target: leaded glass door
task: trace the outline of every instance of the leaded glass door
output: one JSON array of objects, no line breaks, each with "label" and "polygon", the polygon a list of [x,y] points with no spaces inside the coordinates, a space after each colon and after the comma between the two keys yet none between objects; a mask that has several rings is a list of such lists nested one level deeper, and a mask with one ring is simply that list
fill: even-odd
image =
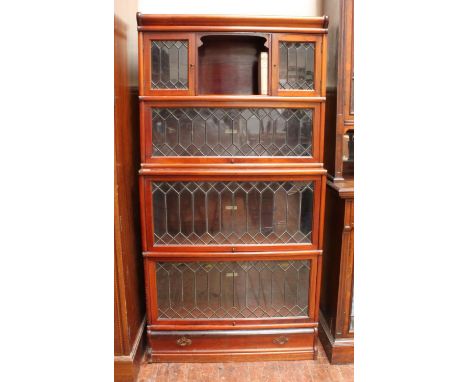
[{"label": "leaded glass door", "polygon": [[183,33],[158,33],[158,34],[147,34],[144,43],[144,69],[146,73],[143,80],[145,93],[149,95],[194,95],[194,75],[195,59],[194,38],[193,34]]},{"label": "leaded glass door", "polygon": [[231,259],[212,259],[205,251],[191,258],[183,258],[176,253],[164,256],[151,256],[146,258],[146,273],[148,280],[149,304],[151,308],[150,320],[154,323],[168,323],[175,320],[179,321],[203,323],[215,320],[229,326],[242,325],[242,321],[252,323],[259,319],[272,322],[285,323],[287,319],[297,322],[309,322],[316,319],[317,275],[319,268],[318,259],[313,252],[309,252],[301,258],[296,258],[287,252],[279,252],[276,259],[268,259],[261,255],[238,256]]},{"label": "leaded glass door", "polygon": [[231,251],[234,246],[238,248],[258,248],[266,246],[277,248],[295,247],[299,249],[318,249],[321,183],[321,176],[313,176],[306,180],[283,179],[274,180],[257,178],[256,180],[236,179],[211,180],[207,179],[167,181],[163,179],[146,178],[144,189],[147,206],[146,210],[147,244],[149,248],[165,251],[175,249],[199,247],[214,248]]},{"label": "leaded glass door", "polygon": [[311,260],[282,260],[268,261],[256,260],[254,261],[236,261],[156,262],[156,283],[158,307],[158,319],[172,320],[176,319],[189,320],[232,319],[279,318],[284,317],[297,318],[309,316],[309,288],[311,268]]},{"label": "leaded glass door", "polygon": [[288,96],[324,96],[321,81],[322,74],[320,62],[322,58],[322,46],[321,39],[314,36],[308,35],[274,34],[272,57],[273,61],[272,84],[273,95]]},{"label": "leaded glass door", "polygon": [[143,161],[155,163],[169,163],[174,161],[202,163],[231,163],[237,159],[241,161],[260,162],[275,161],[280,162],[287,158],[292,163],[321,162],[321,151],[320,128],[321,110],[319,102],[310,102],[305,105],[286,101],[279,108],[270,102],[257,103],[253,106],[247,102],[231,102],[229,107],[221,103],[212,104],[208,107],[195,105],[188,107],[184,103],[163,101],[148,102],[143,105],[143,118],[145,122],[145,148]]}]

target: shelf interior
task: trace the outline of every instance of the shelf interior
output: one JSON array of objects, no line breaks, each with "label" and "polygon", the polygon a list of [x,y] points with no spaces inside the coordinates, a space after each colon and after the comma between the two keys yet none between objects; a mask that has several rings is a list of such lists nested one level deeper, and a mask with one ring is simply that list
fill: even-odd
[{"label": "shelf interior", "polygon": [[269,52],[265,44],[267,40],[265,37],[248,35],[208,35],[201,37],[201,45],[198,49],[198,94],[231,94],[254,95],[259,94],[259,60],[261,52]]}]

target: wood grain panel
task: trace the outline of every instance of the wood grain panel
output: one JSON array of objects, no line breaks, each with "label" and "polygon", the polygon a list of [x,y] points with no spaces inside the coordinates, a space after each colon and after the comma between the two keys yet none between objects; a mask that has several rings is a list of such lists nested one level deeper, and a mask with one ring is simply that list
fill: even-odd
[{"label": "wood grain panel", "polygon": [[114,294],[114,362],[115,380],[121,382],[134,381],[137,376],[139,364],[143,354],[144,344],[145,308],[143,298],[143,287],[140,230],[138,211],[138,180],[137,171],[139,162],[138,117],[138,102],[137,89],[132,89],[129,84],[129,74],[127,47],[127,28],[126,23],[116,17],[114,32],[114,93],[115,97],[114,114]]},{"label": "wood grain panel", "polygon": [[219,331],[198,332],[192,331],[181,331],[177,333],[150,331],[149,335],[152,351],[151,356],[154,361],[186,362],[190,360],[198,362],[235,360],[236,361],[244,360],[279,359],[313,359],[316,354],[316,348],[315,329],[286,329],[233,332]]}]

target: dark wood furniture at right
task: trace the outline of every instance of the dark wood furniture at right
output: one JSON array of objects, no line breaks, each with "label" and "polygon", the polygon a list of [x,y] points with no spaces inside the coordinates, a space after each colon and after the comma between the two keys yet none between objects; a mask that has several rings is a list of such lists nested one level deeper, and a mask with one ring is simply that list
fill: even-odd
[{"label": "dark wood furniture at right", "polygon": [[327,66],[327,91],[326,114],[325,145],[325,164],[330,178],[337,181],[352,178],[354,173],[354,70],[353,47],[353,0],[328,0],[324,2],[326,10],[330,16],[329,39],[330,37]]},{"label": "dark wood furniture at right", "polygon": [[326,353],[331,363],[348,363],[354,361],[354,316],[353,305],[354,251],[354,100],[353,93],[354,87],[353,32],[353,0],[326,0],[324,11],[330,16],[329,35],[329,51],[327,89],[325,143],[325,165],[328,171],[328,178],[326,192],[326,208],[322,286],[321,290],[319,335]]},{"label": "dark wood furniture at right", "polygon": [[329,180],[327,184],[324,247],[323,272],[320,308],[320,318],[319,335],[325,351],[332,364],[354,362],[354,317],[353,306],[354,250],[354,185],[352,180],[335,182]]}]

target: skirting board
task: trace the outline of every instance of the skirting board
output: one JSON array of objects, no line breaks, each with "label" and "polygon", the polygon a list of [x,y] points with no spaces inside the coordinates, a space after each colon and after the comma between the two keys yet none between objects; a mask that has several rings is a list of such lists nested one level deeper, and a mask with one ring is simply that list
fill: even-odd
[{"label": "skirting board", "polygon": [[319,324],[319,331],[318,329],[319,338],[329,361],[332,364],[341,364],[354,363],[354,339],[352,338],[335,339],[331,333],[329,328],[322,315],[320,311]]},{"label": "skirting board", "polygon": [[114,356],[114,382],[136,382],[140,365],[140,364],[145,353],[145,340],[146,336],[143,335],[146,324],[146,317],[144,317],[140,326],[131,351],[129,355],[123,356]]}]

